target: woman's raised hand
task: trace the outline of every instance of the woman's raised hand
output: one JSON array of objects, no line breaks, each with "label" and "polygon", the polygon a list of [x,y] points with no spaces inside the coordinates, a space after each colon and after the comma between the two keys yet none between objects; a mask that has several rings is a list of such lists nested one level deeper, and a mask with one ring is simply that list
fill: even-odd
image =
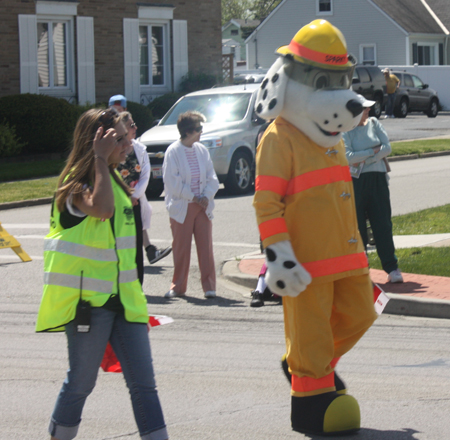
[{"label": "woman's raised hand", "polygon": [[108,129],[103,136],[104,129],[101,125],[97,131],[94,138],[93,142],[93,146],[94,154],[104,159],[108,164],[108,159],[113,151],[117,143],[116,138],[117,137],[116,130],[112,128]]}]

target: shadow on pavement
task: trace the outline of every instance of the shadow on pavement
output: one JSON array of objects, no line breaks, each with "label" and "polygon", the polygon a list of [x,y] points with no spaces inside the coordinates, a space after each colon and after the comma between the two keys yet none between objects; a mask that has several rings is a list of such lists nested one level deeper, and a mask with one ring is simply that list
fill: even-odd
[{"label": "shadow on pavement", "polygon": [[[413,435],[421,432],[413,429],[405,428],[398,430],[379,430],[373,429],[363,428],[353,435],[349,436],[333,436],[332,438],[335,440],[342,440],[352,438],[358,438],[362,440],[417,440],[417,438]],[[304,437],[313,440],[319,440],[325,438],[322,436],[315,435],[313,436],[306,436]]]}]

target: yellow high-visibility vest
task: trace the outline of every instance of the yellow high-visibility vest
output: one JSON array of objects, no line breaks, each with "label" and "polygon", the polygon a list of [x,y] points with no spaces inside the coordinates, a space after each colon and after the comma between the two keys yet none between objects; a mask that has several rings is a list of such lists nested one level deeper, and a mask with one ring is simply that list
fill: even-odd
[{"label": "yellow high-visibility vest", "polygon": [[44,241],[44,287],[36,325],[36,331],[64,331],[64,326],[75,318],[77,304],[81,297],[84,301],[89,301],[92,307],[102,307],[113,294],[118,294],[124,307],[126,320],[130,322],[148,323],[147,302],[137,275],[136,258],[136,229],[131,200],[110,175],[114,195],[115,211],[112,219],[102,219],[86,216],[77,225],[65,229],[61,224],[61,215],[53,200],[50,231]]}]

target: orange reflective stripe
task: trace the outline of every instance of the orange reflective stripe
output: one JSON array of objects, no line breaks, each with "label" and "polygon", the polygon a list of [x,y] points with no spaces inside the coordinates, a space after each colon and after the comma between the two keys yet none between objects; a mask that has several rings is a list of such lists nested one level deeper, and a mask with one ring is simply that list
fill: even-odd
[{"label": "orange reflective stripe", "polygon": [[304,376],[305,377],[298,377],[293,374],[291,381],[292,391],[299,392],[309,392],[318,390],[326,388],[335,387],[334,376],[334,371],[326,376],[318,379],[313,378]]},{"label": "orange reflective stripe", "polygon": [[310,273],[313,278],[340,273],[352,270],[363,268],[368,266],[368,261],[365,252],[341,256],[307,263],[302,263],[304,268]]},{"label": "orange reflective stripe", "polygon": [[298,176],[291,180],[289,183],[286,194],[288,195],[292,195],[297,193],[314,187],[342,181],[349,182],[352,180],[348,166],[335,165],[337,166],[324,168],[308,172]]},{"label": "orange reflective stripe", "polygon": [[348,61],[348,54],[328,54],[316,51],[308,48],[292,40],[289,45],[288,48],[292,53],[296,55],[307,59],[313,61],[323,64],[336,65],[345,65]]},{"label": "orange reflective stripe", "polygon": [[276,219],[269,220],[264,222],[259,225],[260,236],[263,241],[267,238],[274,235],[282,233],[286,233],[288,232],[286,224],[284,218],[274,218]]},{"label": "orange reflective stripe", "polygon": [[286,190],[288,186],[288,181],[284,179],[278,177],[272,176],[260,175],[255,178],[255,191],[271,191],[283,196],[286,194]]}]

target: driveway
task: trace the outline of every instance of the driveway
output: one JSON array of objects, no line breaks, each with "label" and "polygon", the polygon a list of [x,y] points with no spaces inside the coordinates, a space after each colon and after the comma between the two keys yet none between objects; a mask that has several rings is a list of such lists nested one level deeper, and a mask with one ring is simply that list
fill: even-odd
[{"label": "driveway", "polygon": [[411,140],[425,138],[446,136],[450,137],[450,112],[440,112],[436,118],[429,118],[422,113],[415,112],[408,114],[406,118],[384,119],[384,112],[380,120],[380,121],[388,133],[390,141]]}]

